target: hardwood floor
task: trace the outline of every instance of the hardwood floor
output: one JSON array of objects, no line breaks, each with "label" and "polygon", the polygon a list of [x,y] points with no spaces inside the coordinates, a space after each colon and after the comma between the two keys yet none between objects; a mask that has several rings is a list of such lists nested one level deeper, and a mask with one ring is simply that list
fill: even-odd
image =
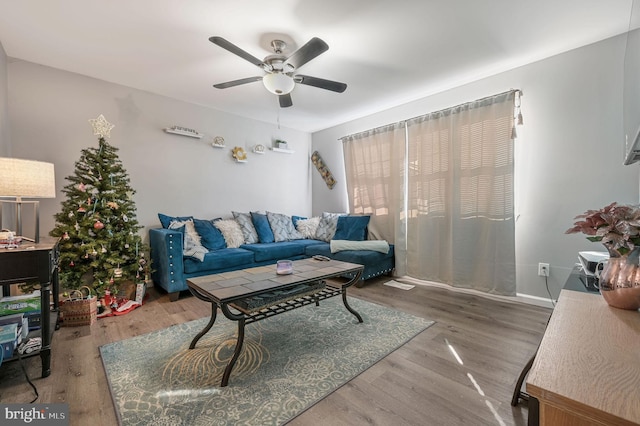
[{"label": "hardwood floor", "polygon": [[[381,277],[367,283],[364,287],[349,289],[351,295],[436,321],[434,325],[293,420],[290,425],[526,425],[527,413],[526,402],[514,408],[510,404],[514,386],[521,369],[535,351],[552,310],[513,302],[505,302],[437,287],[419,286],[407,291],[382,285],[390,278]],[[41,379],[39,357],[28,358],[24,363],[40,394],[39,403],[69,403],[71,425],[116,425],[116,418],[98,349],[101,345],[199,318],[209,314],[209,306],[184,292],[178,302],[170,302],[168,295],[150,288],[147,304],[125,316],[100,319],[93,327],[61,328],[55,333],[52,348],[52,375]],[[23,403],[33,399],[33,392],[27,383],[17,361],[0,366],[0,403]]]}]

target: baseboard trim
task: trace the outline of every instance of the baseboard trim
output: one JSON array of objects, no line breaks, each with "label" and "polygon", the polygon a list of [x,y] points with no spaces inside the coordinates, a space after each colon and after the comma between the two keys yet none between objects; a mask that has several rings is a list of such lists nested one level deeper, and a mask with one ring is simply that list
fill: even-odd
[{"label": "baseboard trim", "polygon": [[553,308],[555,302],[550,299],[521,293],[517,293],[516,298],[521,300],[525,303],[548,308]]},{"label": "baseboard trim", "polygon": [[452,291],[471,294],[483,297],[502,301],[528,304],[548,308],[554,308],[553,302],[550,299],[521,293],[517,293],[516,296],[505,296],[486,293],[477,290],[454,287],[450,285],[436,282],[421,280],[406,276],[394,278],[396,281],[423,286],[430,286],[442,288]]}]

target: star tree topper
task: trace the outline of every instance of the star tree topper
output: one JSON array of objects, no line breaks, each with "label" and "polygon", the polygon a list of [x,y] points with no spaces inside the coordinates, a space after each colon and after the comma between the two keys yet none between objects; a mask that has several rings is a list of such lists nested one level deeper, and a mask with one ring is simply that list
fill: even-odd
[{"label": "star tree topper", "polygon": [[93,128],[94,134],[102,138],[106,137],[110,137],[110,132],[115,126],[107,121],[101,113],[97,119],[90,119],[88,120]]}]

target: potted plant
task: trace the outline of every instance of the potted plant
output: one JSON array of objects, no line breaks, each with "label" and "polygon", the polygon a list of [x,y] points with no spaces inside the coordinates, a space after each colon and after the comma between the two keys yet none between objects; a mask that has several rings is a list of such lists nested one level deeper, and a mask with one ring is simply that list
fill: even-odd
[{"label": "potted plant", "polygon": [[578,233],[584,233],[590,241],[601,242],[607,249],[610,256],[599,275],[598,280],[601,293],[609,305],[624,309],[637,310],[640,306],[640,206],[620,205],[615,202],[599,210],[589,210],[582,214],[575,217],[574,227],[567,230],[565,234]]},{"label": "potted plant", "polygon": [[287,149],[287,142],[283,140],[278,140],[280,139],[276,140],[275,141],[276,148],[283,149]]}]

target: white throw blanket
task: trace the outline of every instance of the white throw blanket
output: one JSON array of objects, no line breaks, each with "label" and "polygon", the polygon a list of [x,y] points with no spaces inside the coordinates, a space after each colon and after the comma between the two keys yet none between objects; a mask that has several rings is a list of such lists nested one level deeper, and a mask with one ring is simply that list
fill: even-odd
[{"label": "white throw blanket", "polygon": [[380,252],[386,254],[389,252],[389,245],[387,241],[383,240],[369,240],[361,241],[339,240],[330,240],[330,247],[331,253],[335,253],[340,251],[351,250],[370,250]]}]

